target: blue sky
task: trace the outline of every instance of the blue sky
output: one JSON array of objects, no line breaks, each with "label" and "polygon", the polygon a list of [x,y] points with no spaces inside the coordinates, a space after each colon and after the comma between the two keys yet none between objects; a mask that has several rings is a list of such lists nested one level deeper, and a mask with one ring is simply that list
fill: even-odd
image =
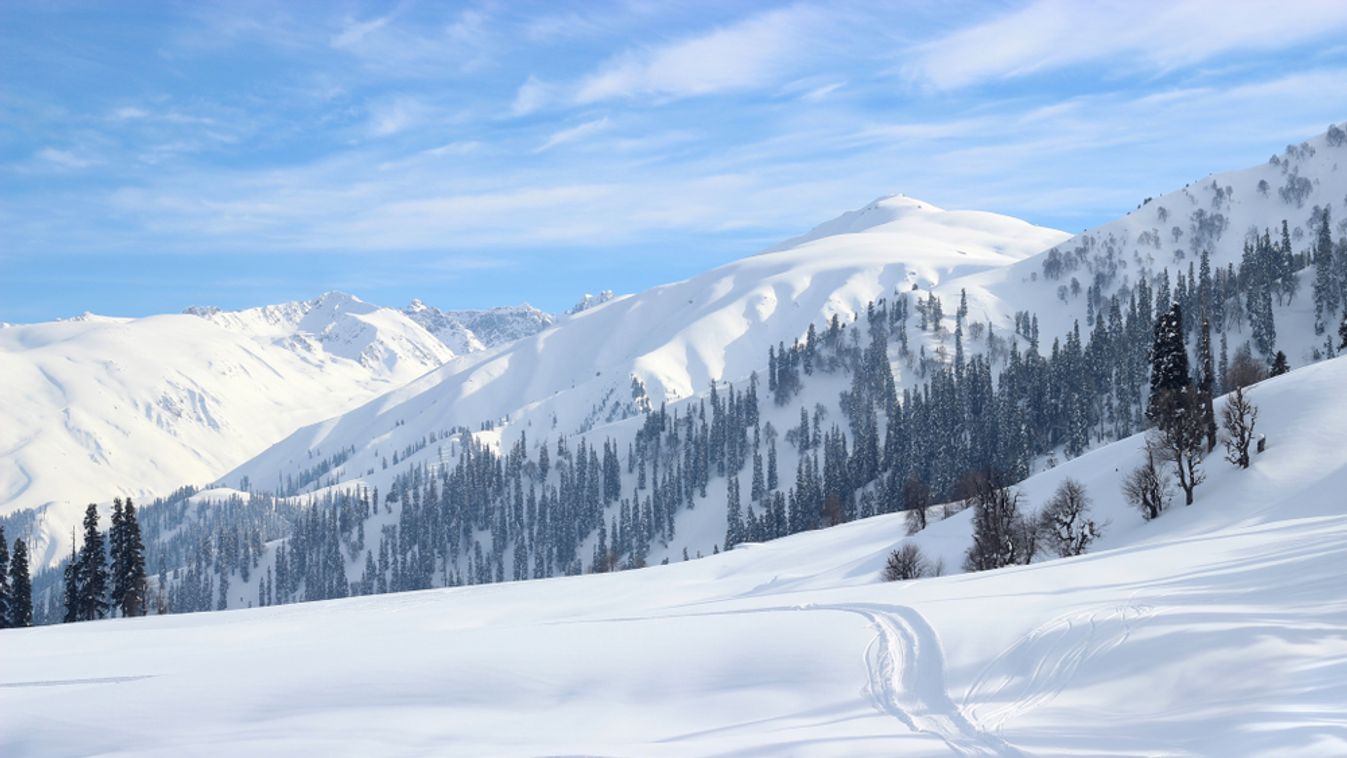
[{"label": "blue sky", "polygon": [[392,306],[416,297],[450,309],[522,302],[560,310],[591,290],[636,291],[746,255],[881,195],[902,192],[947,207],[991,210],[1074,231],[1126,212],[1142,199],[1215,171],[1245,167],[1347,115],[1347,2],[877,2],[873,3],[477,2],[100,3],[7,1],[0,5],[0,321],[25,322],[93,312],[139,316],[203,303],[238,308],[343,290]]}]

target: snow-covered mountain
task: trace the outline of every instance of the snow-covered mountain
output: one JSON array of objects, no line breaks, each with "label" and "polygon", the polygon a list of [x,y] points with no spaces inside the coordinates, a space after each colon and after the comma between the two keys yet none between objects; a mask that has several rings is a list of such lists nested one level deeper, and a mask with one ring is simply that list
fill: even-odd
[{"label": "snow-covered mountain", "polygon": [[[972,512],[965,509],[906,539],[901,514],[878,516],[687,562],[636,571],[350,599],[221,613],[132,619],[0,632],[1,691],[0,753],[7,755],[232,753],[348,755],[422,753],[431,745],[469,754],[704,755],[1347,755],[1347,608],[1343,601],[1347,471],[1347,357],[1266,381],[1249,391],[1269,446],[1246,471],[1213,459],[1199,500],[1146,521],[1119,496],[1120,479],[1142,457],[1138,436],[1113,443],[1027,480],[1020,487],[1027,508],[1038,508],[1067,476],[1083,484],[1105,534],[1088,555],[984,572],[892,583],[878,581],[888,553],[907,541],[952,572],[969,541]],[[183,697],[183,681],[211,698]]]},{"label": "snow-covered mountain", "polygon": [[[378,460],[375,450],[422,437],[429,431],[507,421],[512,428],[577,432],[706,390],[712,380],[742,380],[764,368],[769,347],[790,343],[836,314],[849,323],[873,300],[898,290],[927,289],[953,278],[1004,267],[1065,240],[1069,235],[998,214],[946,210],[909,198],[896,196],[877,200],[860,213],[866,221],[807,235],[796,245],[739,260],[690,279],[592,305],[534,335],[450,364],[349,414],[303,430],[226,478],[232,484],[243,474],[262,482],[310,457],[310,450],[357,448],[353,469]],[[412,424],[390,434],[396,419]]]},{"label": "snow-covered mountain", "polygon": [[427,329],[458,355],[474,353],[535,334],[554,323],[555,317],[529,305],[505,306],[482,310],[445,311],[428,305],[416,298],[402,311],[410,318]]},{"label": "snow-covered mountain", "polygon": [[[1038,314],[1045,339],[1065,334],[1075,320],[1088,330],[1089,300],[1092,294],[1098,304],[1117,292],[1128,293],[1143,276],[1156,277],[1167,268],[1169,281],[1176,283],[1179,273],[1200,272],[1200,255],[1207,251],[1213,271],[1240,265],[1245,240],[1268,231],[1274,243],[1280,242],[1282,222],[1286,220],[1293,251],[1305,254],[1314,242],[1317,212],[1328,207],[1333,224],[1333,240],[1347,234],[1347,139],[1342,128],[1334,125],[1329,131],[1273,155],[1266,163],[1242,170],[1211,174],[1176,190],[1144,199],[1138,208],[1117,219],[1074,236],[1014,265],[948,282],[935,291],[945,299],[958,298],[960,290],[967,290],[972,317],[1009,326],[1012,313],[1028,309]],[[1312,310],[1310,283],[1304,282],[1288,308],[1282,309],[1279,297],[1278,314],[1296,321],[1296,328],[1279,329],[1278,345],[1297,366],[1313,360],[1313,350],[1324,342],[1300,327],[1306,305]]]},{"label": "snow-covered mountain", "polygon": [[[753,372],[764,385],[769,348],[790,345],[837,316],[858,351],[865,340],[866,307],[885,298],[916,303],[934,296],[944,302],[944,315],[921,329],[902,327],[912,342],[886,355],[897,389],[915,388],[962,351],[968,356],[986,354],[995,372],[1009,364],[1011,349],[1048,355],[1076,322],[1087,334],[1104,303],[1117,294],[1125,304],[1143,278],[1157,292],[1186,273],[1196,250],[1209,252],[1212,268],[1222,271],[1242,258],[1246,236],[1227,229],[1274,230],[1287,218],[1294,254],[1307,252],[1313,207],[1330,207],[1333,219],[1347,218],[1347,173],[1339,166],[1347,148],[1325,135],[1294,147],[1265,166],[1221,175],[1145,203],[1140,211],[1075,237],[995,214],[944,210],[905,196],[885,197],[769,251],[736,261],[694,278],[610,300],[569,316],[535,335],[457,360],[345,414],[302,429],[220,479],[223,485],[279,481],[340,450],[344,460],[307,488],[333,493],[356,486],[387,491],[422,467],[444,471],[455,464],[468,435],[502,455],[526,436],[531,466],[540,445],[579,435],[593,446],[608,443],[628,460],[619,476],[621,494],[643,495],[631,453],[649,411],[666,403],[671,414],[697,415],[713,381],[733,382],[742,392]],[[669,527],[644,558],[652,562],[712,551],[726,539],[727,480],[713,475],[684,511],[669,516]],[[860,444],[846,417],[847,376],[814,374],[803,393],[782,407],[763,402],[757,424],[784,433],[808,413],[815,423],[841,424],[851,445]],[[1319,359],[1326,338],[1314,334],[1309,267],[1291,275],[1302,283],[1299,296],[1271,308],[1280,329],[1275,343],[1299,366]],[[783,478],[819,456],[797,442],[774,442]],[[1100,414],[1074,454],[1137,428],[1126,423],[1107,426]],[[1230,318],[1215,337],[1234,354],[1249,338],[1244,318]],[[1169,232],[1170,243],[1157,258],[1152,228],[1183,216],[1189,231]],[[502,561],[511,543],[487,536],[481,546]],[[1017,317],[1032,312],[1042,334],[1031,339]],[[954,326],[956,305],[967,296],[962,342]],[[1127,344],[1149,343],[1149,314]],[[578,549],[583,561],[600,535],[591,533]],[[1051,448],[1035,467],[1051,463],[1065,451]],[[616,505],[608,505],[602,519],[617,518]]]},{"label": "snow-covered mountain", "polygon": [[125,494],[138,498],[167,492],[187,482],[211,480],[302,425],[342,412],[447,362],[455,353],[398,310],[378,307],[341,293],[328,293],[316,299],[237,311],[195,307],[182,314],[130,319],[87,315],[63,321],[0,328],[0,383],[6,390],[0,414],[0,514],[47,505],[45,535],[66,536],[85,504]]}]

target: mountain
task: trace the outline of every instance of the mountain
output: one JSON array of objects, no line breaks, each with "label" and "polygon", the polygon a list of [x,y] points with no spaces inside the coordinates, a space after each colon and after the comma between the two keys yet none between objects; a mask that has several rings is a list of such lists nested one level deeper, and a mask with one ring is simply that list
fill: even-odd
[{"label": "mountain", "polygon": [[[1141,210],[1075,237],[994,214],[945,210],[906,196],[885,197],[780,246],[689,279],[593,305],[529,337],[456,360],[341,416],[305,427],[218,480],[231,488],[250,482],[303,481],[299,491],[326,498],[352,491],[381,493],[391,500],[374,524],[396,527],[407,494],[440,497],[424,489],[431,477],[463,470],[481,454],[513,467],[514,489],[498,483],[470,499],[476,532],[463,523],[450,548],[434,543],[432,584],[475,582],[590,570],[608,531],[622,534],[622,561],[651,563],[712,552],[732,538],[731,479],[750,480],[743,445],[776,462],[782,495],[812,503],[789,520],[773,514],[775,535],[901,507],[897,477],[914,465],[933,492],[952,497],[966,466],[992,466],[1022,477],[1143,428],[1152,317],[1174,300],[1189,313],[1185,334],[1197,365],[1197,252],[1208,252],[1216,301],[1229,313],[1212,332],[1216,388],[1250,339],[1254,318],[1241,305],[1272,287],[1267,318],[1278,325],[1274,344],[1300,366],[1333,353],[1314,330],[1309,248],[1313,206],[1331,207],[1331,218],[1347,219],[1347,181],[1338,165],[1347,148],[1323,136],[1289,149],[1267,165],[1221,175],[1142,204]],[[496,508],[513,522],[524,491],[582,508],[566,531],[529,539],[491,524]],[[1246,236],[1228,228],[1273,229],[1288,219],[1287,272],[1264,277],[1246,257]],[[763,403],[775,376],[768,349],[782,362],[815,353],[827,364],[802,379],[802,389]],[[1162,218],[1191,225],[1177,234],[1156,258],[1153,228]],[[633,544],[621,523],[623,498],[634,500],[645,535]],[[605,480],[601,503],[574,489],[600,476]],[[734,444],[723,424],[745,420],[744,442]],[[742,496],[742,507],[762,517],[770,502]],[[883,373],[864,352],[881,337]],[[342,458],[314,476],[312,463],[340,452]],[[889,406],[906,390],[925,402]],[[983,382],[984,386],[958,389],[959,376]],[[1282,285],[1299,282],[1299,295],[1290,298]],[[549,475],[541,450],[554,450]]]},{"label": "mountain", "polygon": [[0,514],[48,505],[46,535],[66,535],[86,503],[124,495],[139,498],[168,492],[187,482],[209,480],[252,456],[296,428],[352,408],[451,360],[455,354],[427,331],[396,310],[378,307],[341,293],[328,293],[316,299],[237,311],[195,307],[182,314],[132,319],[86,315],[66,321],[10,326],[0,330],[0,384],[7,389],[0,422]]},{"label": "mountain", "polygon": [[[1068,476],[1083,484],[1105,534],[1087,555],[983,572],[884,584],[878,577],[891,550],[910,541],[951,572],[970,541],[971,510],[961,511],[906,539],[901,514],[884,515],[646,570],[350,599],[221,613],[127,619],[0,632],[1,707],[21,729],[0,729],[0,753],[15,755],[200,752],[346,755],[422,753],[430,744],[477,755],[699,755],[1341,755],[1347,752],[1347,649],[1342,570],[1347,524],[1341,493],[1347,486],[1347,358],[1337,358],[1261,383],[1249,392],[1269,444],[1246,471],[1212,459],[1201,499],[1147,522],[1121,500],[1119,480],[1142,456],[1139,436],[1102,447],[1022,483],[1025,510],[1034,511]],[[183,681],[210,695],[210,703],[183,696]]]},{"label": "mountain", "polygon": [[[1267,231],[1277,244],[1285,221],[1294,253],[1306,253],[1314,243],[1319,209],[1329,208],[1334,240],[1347,234],[1347,146],[1342,129],[1334,125],[1328,132],[1286,148],[1261,165],[1237,171],[1212,174],[1176,190],[1144,199],[1135,210],[1107,223],[1074,236],[1014,265],[949,282],[935,291],[944,298],[953,298],[966,289],[974,317],[1009,325],[1011,314],[1024,309],[1038,313],[1044,335],[1064,335],[1076,320],[1088,331],[1091,300],[1099,304],[1115,293],[1131,294],[1141,277],[1156,279],[1168,269],[1167,280],[1176,285],[1180,274],[1200,273],[1200,255],[1207,251],[1213,271],[1241,265],[1245,242]],[[1297,366],[1311,361],[1324,339],[1299,327],[1313,317],[1312,284],[1306,280],[1286,305],[1278,293],[1274,306],[1278,321],[1289,322],[1278,333],[1277,344]],[[1330,315],[1335,324],[1341,313]]]},{"label": "mountain", "polygon": [[556,317],[526,304],[481,310],[444,311],[428,305],[416,298],[402,312],[433,334],[459,356],[477,352],[532,335],[552,325]]},{"label": "mountain", "polygon": [[[927,288],[957,276],[1004,267],[1065,240],[1067,234],[996,214],[946,210],[908,198],[892,197],[871,204],[885,215],[864,228],[805,239],[797,245],[733,262],[693,278],[595,304],[534,335],[454,362],[341,418],[303,430],[225,479],[233,484],[242,474],[261,482],[309,458],[311,449],[357,447],[357,459],[373,460],[373,449],[422,437],[429,431],[506,421],[515,429],[549,429],[564,433],[581,431],[704,391],[712,380],[742,380],[764,367],[768,348],[803,336],[811,323],[822,323],[836,314],[847,322],[864,312],[867,302],[900,289]],[[393,419],[415,419],[415,426],[384,434]]]}]

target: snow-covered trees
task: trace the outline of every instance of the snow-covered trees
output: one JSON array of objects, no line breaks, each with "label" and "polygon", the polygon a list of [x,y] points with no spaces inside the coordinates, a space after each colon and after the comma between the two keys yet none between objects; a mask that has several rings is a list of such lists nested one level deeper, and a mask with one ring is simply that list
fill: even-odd
[{"label": "snow-covered trees", "polygon": [[1048,547],[1062,557],[1082,555],[1101,534],[1100,528],[1090,517],[1090,500],[1083,486],[1075,479],[1065,478],[1052,497],[1040,512],[1039,519],[1040,532]]},{"label": "snow-covered trees", "polygon": [[115,498],[109,539],[111,563],[111,605],[121,610],[122,616],[139,616],[145,614],[148,593],[143,544],[135,507],[128,497],[125,506],[120,498]]},{"label": "snow-covered trees", "polygon": [[[8,603],[8,617],[7,626],[12,627],[25,627],[32,625],[32,589],[27,544],[21,539],[15,539],[8,569],[9,598]],[[0,542],[4,537],[0,535]]]},{"label": "snow-covered trees", "polygon": [[0,525],[0,629],[6,628],[9,624],[12,596],[9,573],[10,557],[3,527]]},{"label": "snow-covered trees", "polygon": [[1342,289],[1337,279],[1337,273],[1334,260],[1329,207],[1323,207],[1316,215],[1316,240],[1311,257],[1315,267],[1315,276],[1313,286],[1313,299],[1315,311],[1314,329],[1316,334],[1323,334],[1333,315],[1337,313],[1341,305]]},{"label": "snow-covered trees", "polygon": [[72,556],[65,569],[64,586],[65,621],[87,621],[104,617],[108,611],[106,558],[103,534],[98,528],[98,517],[97,506],[91,503],[87,506],[83,524],[84,528],[83,543],[76,554],[72,540]]},{"label": "snow-covered trees", "polygon": [[1152,423],[1159,427],[1170,425],[1181,411],[1184,395],[1191,384],[1187,354],[1184,342],[1184,329],[1181,304],[1175,302],[1155,320],[1151,354],[1150,400],[1147,413]]},{"label": "snow-covered trees", "polygon": [[1258,409],[1246,396],[1243,388],[1237,386],[1227,399],[1222,409],[1221,417],[1227,461],[1241,468],[1247,468],[1250,464],[1250,448],[1258,415]]}]

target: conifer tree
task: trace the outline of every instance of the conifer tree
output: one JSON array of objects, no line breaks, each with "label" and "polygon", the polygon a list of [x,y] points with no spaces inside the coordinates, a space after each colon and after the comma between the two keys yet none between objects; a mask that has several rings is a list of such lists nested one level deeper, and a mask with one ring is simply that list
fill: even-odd
[{"label": "conifer tree", "polygon": [[1203,423],[1207,439],[1207,452],[1214,450],[1217,442],[1217,427],[1214,409],[1215,382],[1211,340],[1211,325],[1203,308],[1199,349],[1200,377],[1198,388]]},{"label": "conifer tree", "polygon": [[1182,405],[1182,396],[1190,384],[1190,380],[1187,355],[1183,337],[1183,323],[1181,306],[1174,302],[1155,322],[1152,346],[1152,362],[1148,416],[1157,427],[1163,428],[1173,423]]},{"label": "conifer tree", "polygon": [[1334,276],[1333,253],[1330,224],[1330,212],[1328,207],[1323,207],[1318,214],[1316,242],[1313,252],[1312,259],[1316,269],[1313,287],[1313,296],[1315,312],[1314,334],[1324,334],[1330,315],[1337,312],[1341,293]]},{"label": "conifer tree", "polygon": [[103,618],[108,610],[107,594],[108,584],[104,536],[98,527],[97,505],[89,504],[83,521],[84,529],[83,544],[79,552],[77,573],[78,583],[76,620],[85,621]]},{"label": "conifer tree", "polygon": [[737,476],[732,476],[727,483],[727,530],[725,540],[725,547],[727,551],[743,541],[744,529],[739,494],[738,480]]},{"label": "conifer tree", "polygon": [[1290,372],[1289,364],[1285,352],[1278,350],[1275,355],[1271,363],[1270,371],[1270,375],[1274,377]]},{"label": "conifer tree", "polygon": [[0,525],[0,629],[6,628],[9,624],[12,599],[9,574],[10,557],[3,527]]},{"label": "conifer tree", "polygon": [[128,497],[121,512],[120,534],[112,540],[116,550],[113,560],[113,584],[116,602],[124,617],[145,616],[148,597],[148,586],[145,566],[144,547],[135,507]]},{"label": "conifer tree", "polygon": [[63,622],[68,623],[79,621],[80,593],[80,563],[76,548],[75,533],[72,526],[71,541],[71,553],[63,572],[63,594],[62,599],[65,610]]},{"label": "conifer tree", "polygon": [[32,591],[27,544],[22,539],[15,539],[9,569],[9,585],[10,593],[8,625],[14,628],[32,626]]}]

